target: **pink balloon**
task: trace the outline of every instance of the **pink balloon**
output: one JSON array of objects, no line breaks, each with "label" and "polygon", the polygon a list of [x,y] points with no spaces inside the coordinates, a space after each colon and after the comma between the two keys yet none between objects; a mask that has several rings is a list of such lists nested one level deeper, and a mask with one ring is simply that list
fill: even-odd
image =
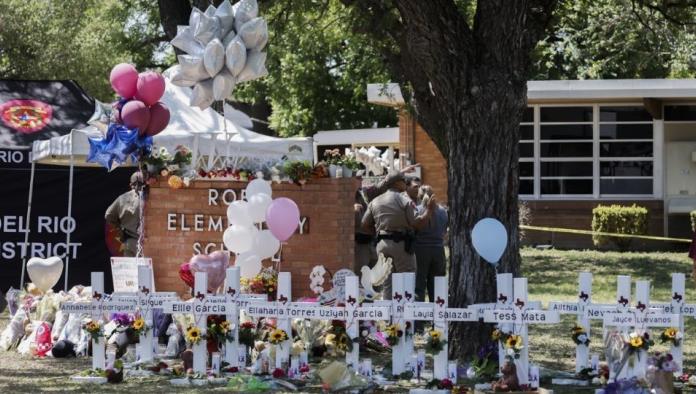
[{"label": "pink balloon", "polygon": [[110,83],[115,92],[122,97],[128,99],[134,97],[137,91],[138,73],[136,69],[133,65],[125,63],[121,63],[112,68],[110,75]]},{"label": "pink balloon", "polygon": [[135,94],[135,98],[145,103],[148,107],[153,105],[158,102],[164,93],[165,89],[165,81],[162,75],[153,71],[148,71],[146,72],[140,73],[137,79],[137,91]]},{"label": "pink balloon", "polygon": [[281,197],[273,200],[267,209],[266,214],[266,222],[269,229],[276,238],[282,242],[286,241],[292,236],[299,226],[300,216],[299,209],[293,200],[284,197]]},{"label": "pink balloon", "polygon": [[229,254],[221,251],[216,251],[208,255],[199,254],[193,257],[189,262],[189,267],[195,278],[195,272],[206,272],[207,274],[208,291],[212,292],[223,284],[226,274],[226,270],[229,265]]},{"label": "pink balloon", "polygon": [[144,133],[142,132],[140,133],[149,136],[153,136],[159,133],[166,128],[169,122],[170,118],[170,112],[168,108],[165,104],[161,102],[157,102],[149,108],[150,114],[150,120],[148,125]]},{"label": "pink balloon", "polygon": [[131,100],[124,105],[121,111],[121,117],[124,125],[130,128],[136,128],[139,130],[146,130],[150,121],[150,112],[147,106],[143,102],[136,100]]}]

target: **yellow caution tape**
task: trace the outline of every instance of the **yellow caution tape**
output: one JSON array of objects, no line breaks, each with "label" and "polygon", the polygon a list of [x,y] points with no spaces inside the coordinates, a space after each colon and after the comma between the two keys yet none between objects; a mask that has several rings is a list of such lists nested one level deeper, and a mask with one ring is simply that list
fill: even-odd
[{"label": "yellow caution tape", "polygon": [[582,230],[562,228],[544,227],[539,226],[519,225],[520,229],[538,231],[556,232],[563,233],[607,236],[629,238],[635,238],[660,241],[664,241],[688,243],[693,242],[689,239],[663,237],[644,235],[621,234],[617,233],[598,232],[586,230]]}]

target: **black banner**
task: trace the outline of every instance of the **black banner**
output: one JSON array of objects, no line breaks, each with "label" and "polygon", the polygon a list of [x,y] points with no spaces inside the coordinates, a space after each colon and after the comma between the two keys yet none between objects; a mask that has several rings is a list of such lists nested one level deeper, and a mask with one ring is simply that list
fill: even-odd
[{"label": "black banner", "polygon": [[[108,174],[105,169],[83,168],[76,167],[74,171],[73,201],[71,218],[67,215],[69,179],[69,169],[65,167],[38,165],[35,174],[33,200],[30,221],[26,222],[26,216],[30,174],[30,166],[21,167],[7,166],[0,161],[0,183],[4,192],[0,198],[1,213],[0,218],[0,288],[4,292],[11,286],[17,288],[20,281],[22,257],[45,257],[70,254],[69,285],[81,284],[89,285],[91,271],[105,272],[106,291],[111,291],[110,259],[112,252],[118,254],[119,245],[112,230],[109,235],[104,220],[105,210],[120,194],[128,190],[128,181],[133,169],[117,169]],[[63,289],[64,278],[62,277],[54,289]],[[13,155],[17,151],[0,150],[0,159],[3,151]],[[70,244],[66,244],[67,232],[71,232]],[[28,242],[24,242],[26,230],[30,232]],[[24,282],[30,282],[27,275]],[[23,154],[28,151],[18,151]]]}]

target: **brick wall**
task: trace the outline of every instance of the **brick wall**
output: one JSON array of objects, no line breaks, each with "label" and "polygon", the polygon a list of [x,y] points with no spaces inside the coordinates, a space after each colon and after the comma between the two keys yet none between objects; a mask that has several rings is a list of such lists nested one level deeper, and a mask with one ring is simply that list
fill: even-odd
[{"label": "brick wall", "polygon": [[[352,266],[354,250],[354,217],[353,210],[354,194],[358,184],[357,179],[326,179],[312,180],[302,187],[290,184],[273,184],[273,197],[287,197],[297,202],[301,217],[308,217],[304,229],[306,234],[297,233],[284,245],[281,271],[292,272],[292,283],[293,297],[310,296],[308,275],[314,266],[322,264],[331,272]],[[183,295],[188,289],[178,275],[179,266],[190,259],[194,253],[193,244],[197,242],[204,246],[209,243],[218,244],[211,251],[222,248],[222,231],[208,231],[208,217],[222,217],[226,225],[226,205],[218,199],[218,205],[210,205],[208,201],[209,189],[218,189],[220,196],[225,189],[231,189],[237,192],[246,187],[246,183],[219,181],[194,181],[189,188],[171,190],[164,182],[152,185],[145,209],[145,231],[144,254],[153,259],[157,291],[176,291]],[[195,231],[194,221],[196,213],[203,215],[203,231]],[[176,214],[176,231],[168,230],[168,216],[171,212]],[[183,213],[185,226],[192,229],[183,232],[181,218]],[[268,266],[271,261],[266,261],[263,266]]]},{"label": "brick wall", "polygon": [[400,147],[402,152],[409,152],[411,157],[412,162],[421,164],[421,174],[423,182],[432,186],[435,194],[440,202],[446,204],[447,202],[448,185],[447,176],[447,165],[444,158],[436,146],[425,131],[413,118],[409,113],[402,111],[399,118],[400,132]]}]

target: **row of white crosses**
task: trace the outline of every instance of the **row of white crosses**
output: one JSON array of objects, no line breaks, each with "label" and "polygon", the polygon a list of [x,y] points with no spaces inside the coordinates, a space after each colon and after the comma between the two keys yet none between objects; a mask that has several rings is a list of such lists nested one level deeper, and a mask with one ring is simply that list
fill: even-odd
[{"label": "row of white crosses", "polygon": [[[696,317],[696,305],[686,304],[684,299],[685,289],[685,275],[680,273],[672,273],[672,295],[669,303],[651,304],[649,300],[650,281],[636,281],[636,289],[635,306],[631,308],[631,276],[617,276],[617,300],[615,305],[592,303],[592,274],[585,272],[579,274],[579,290],[578,299],[576,303],[558,302],[551,302],[548,309],[558,311],[562,313],[577,315],[577,324],[584,329],[589,339],[590,333],[590,320],[596,319],[603,321],[603,337],[607,335],[608,327],[618,327],[625,335],[633,327],[637,333],[641,334],[651,327],[675,327],[684,335],[684,316]],[[632,367],[625,366],[616,377],[621,378],[636,376],[644,377],[647,357],[642,353],[638,359],[638,363]],[[584,344],[577,344],[576,349],[576,373],[595,364],[596,360],[590,363],[589,350],[588,346]],[[677,346],[672,344],[670,351],[681,372],[683,363],[683,354],[681,344]]]}]

